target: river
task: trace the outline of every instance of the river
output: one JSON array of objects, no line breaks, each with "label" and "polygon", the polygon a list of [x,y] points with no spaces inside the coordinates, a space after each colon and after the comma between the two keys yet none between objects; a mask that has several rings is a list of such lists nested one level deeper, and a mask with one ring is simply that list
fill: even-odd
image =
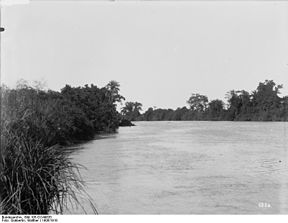
[{"label": "river", "polygon": [[[116,134],[101,135],[94,140],[84,144],[73,155],[73,159],[78,163],[85,166],[81,171],[82,176],[86,183],[86,190],[93,199],[100,214],[262,214],[288,214],[288,147],[288,123],[280,122],[209,122],[193,121],[174,122],[164,121],[162,122],[135,122],[136,126],[132,127],[121,127]],[[75,210],[74,213],[81,213],[81,210]],[[84,202],[84,206],[89,205]]]}]

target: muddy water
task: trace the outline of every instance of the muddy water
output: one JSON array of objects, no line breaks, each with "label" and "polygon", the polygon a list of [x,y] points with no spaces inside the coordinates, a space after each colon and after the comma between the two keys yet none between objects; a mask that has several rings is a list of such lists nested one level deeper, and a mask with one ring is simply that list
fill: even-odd
[{"label": "muddy water", "polygon": [[[103,135],[97,139],[82,145],[82,149],[73,154],[75,161],[85,166],[81,173],[87,185],[86,190],[94,200],[100,214],[219,214],[288,213],[288,123],[272,122],[137,122],[135,127],[122,127],[117,134]],[[82,213],[79,209],[76,213]],[[84,202],[84,206],[89,205]]]}]

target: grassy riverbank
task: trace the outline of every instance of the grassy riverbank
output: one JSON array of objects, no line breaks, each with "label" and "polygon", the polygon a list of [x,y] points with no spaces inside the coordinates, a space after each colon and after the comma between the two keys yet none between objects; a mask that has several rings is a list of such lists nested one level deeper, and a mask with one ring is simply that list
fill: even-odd
[{"label": "grassy riverbank", "polygon": [[37,214],[60,213],[67,207],[69,202],[77,203],[77,192],[83,192],[82,182],[78,172],[78,166],[71,161],[64,147],[83,140],[92,139],[98,132],[115,132],[119,126],[120,116],[116,109],[116,105],[123,97],[119,95],[119,84],[113,81],[101,89],[93,85],[81,87],[72,87],[67,85],[59,92],[42,89],[36,86],[32,87],[25,82],[19,83],[16,89],[1,88],[2,101],[1,110],[1,131],[0,188],[0,209],[2,214]]}]

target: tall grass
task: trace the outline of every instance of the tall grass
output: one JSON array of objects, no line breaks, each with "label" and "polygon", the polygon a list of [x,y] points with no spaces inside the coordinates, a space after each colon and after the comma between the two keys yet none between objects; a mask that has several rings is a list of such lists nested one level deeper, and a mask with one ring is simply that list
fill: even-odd
[{"label": "tall grass", "polygon": [[78,203],[76,192],[83,190],[83,185],[77,173],[77,167],[61,149],[57,148],[57,146],[45,147],[39,142],[33,142],[23,138],[13,135],[10,135],[2,157],[3,168],[1,172],[0,180],[2,201],[1,202],[2,214],[47,214],[52,212],[57,213],[62,213],[68,206],[68,202],[72,199]]},{"label": "tall grass", "polygon": [[82,201],[78,199],[84,196],[89,200],[93,212],[97,213],[95,206],[84,190],[83,182],[79,173],[79,166],[72,161],[67,150],[61,145],[61,133],[68,129],[54,128],[61,122],[56,118],[62,117],[65,111],[57,109],[52,106],[56,100],[39,100],[41,92],[31,88],[19,89],[12,95],[10,90],[1,88],[2,105],[1,106],[1,135],[0,180],[0,214],[49,214],[49,213],[62,214],[65,210],[80,206],[85,212],[85,208],[81,205]]}]

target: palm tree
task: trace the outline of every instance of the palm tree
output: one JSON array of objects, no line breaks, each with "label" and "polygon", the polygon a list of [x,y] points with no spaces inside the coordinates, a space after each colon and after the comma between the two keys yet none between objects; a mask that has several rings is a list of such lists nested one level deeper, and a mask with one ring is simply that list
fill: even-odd
[{"label": "palm tree", "polygon": [[137,117],[139,117],[141,115],[140,112],[142,109],[142,104],[138,102],[126,102],[124,107],[122,108],[121,112],[125,119],[127,119],[131,121],[135,121]]}]

